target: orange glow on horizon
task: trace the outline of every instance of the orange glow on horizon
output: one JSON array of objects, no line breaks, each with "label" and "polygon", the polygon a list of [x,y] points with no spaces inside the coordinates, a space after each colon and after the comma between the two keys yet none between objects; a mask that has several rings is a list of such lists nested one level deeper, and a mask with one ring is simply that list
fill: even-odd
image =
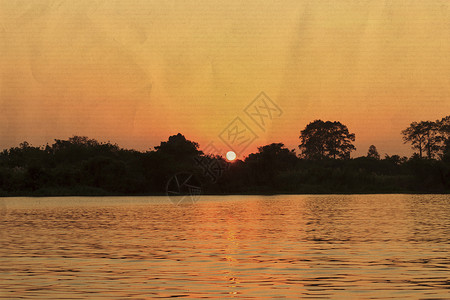
[{"label": "orange glow on horizon", "polygon": [[[225,3],[218,1],[199,1],[191,3],[117,1],[113,2],[80,1],[57,4],[51,1],[15,2],[5,1],[0,4],[1,98],[1,148],[13,147],[26,140],[35,145],[44,145],[56,138],[66,138],[75,134],[118,143],[121,147],[143,150],[154,147],[170,136],[179,132],[204,147],[212,141],[227,149],[226,145],[220,144],[219,134],[234,118],[240,117],[258,136],[238,157],[257,151],[257,147],[274,142],[284,142],[288,148],[297,148],[299,132],[314,119],[340,121],[356,134],[356,155],[365,155],[370,144],[375,144],[381,153],[411,155],[409,145],[403,145],[400,132],[413,121],[437,120],[450,112],[450,59],[450,32],[448,7],[438,2],[402,1],[389,3],[288,1],[283,3],[262,1],[241,2],[232,0]],[[244,113],[244,109],[262,90],[284,111],[281,116],[272,120],[265,129],[258,128]]]}]

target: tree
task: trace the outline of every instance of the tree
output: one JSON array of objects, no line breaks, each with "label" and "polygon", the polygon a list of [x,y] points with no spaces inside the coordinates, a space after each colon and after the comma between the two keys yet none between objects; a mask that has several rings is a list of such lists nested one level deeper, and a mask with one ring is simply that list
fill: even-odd
[{"label": "tree", "polygon": [[368,150],[367,156],[368,158],[372,158],[378,160],[380,159],[380,156],[378,152],[376,147],[373,145],[371,145]]},{"label": "tree", "polygon": [[450,116],[447,116],[441,119],[442,120],[437,121],[439,129],[439,133],[441,134],[442,146],[441,145],[442,151],[442,157],[446,156],[449,157],[450,153]]},{"label": "tree", "polygon": [[167,142],[161,142],[160,145],[155,147],[156,152],[166,154],[175,158],[181,159],[186,158],[191,158],[202,154],[202,151],[198,150],[199,146],[198,143],[187,140],[183,134],[179,133],[176,135],[170,136]]},{"label": "tree", "polygon": [[73,136],[66,140],[55,139],[55,143],[52,144],[51,147],[45,147],[45,151],[52,154],[54,161],[61,163],[74,162],[100,155],[109,157],[116,156],[120,150],[120,147],[116,144],[100,142],[94,139],[90,139],[85,136]]},{"label": "tree", "polygon": [[404,143],[411,143],[412,150],[413,149],[415,149],[419,151],[419,157],[422,158],[423,156],[423,152],[425,141],[425,135],[418,122],[412,122],[409,127],[402,131]]},{"label": "tree", "polygon": [[450,139],[448,139],[447,141],[446,139],[444,146],[442,156],[442,160],[448,164],[450,167]]},{"label": "tree", "polygon": [[387,154],[385,154],[385,156],[384,161],[389,162],[395,165],[399,165],[405,163],[407,161],[407,157],[401,157],[398,155],[394,155],[390,156]]},{"label": "tree", "polygon": [[402,131],[404,143],[411,143],[413,149],[417,149],[419,152],[419,157],[423,159],[423,153],[425,150],[428,160],[434,158],[437,153],[442,149],[442,137],[439,133],[440,127],[438,122],[426,121],[422,121],[420,122],[415,122],[411,123],[409,127]]},{"label": "tree", "polygon": [[271,143],[273,144],[258,147],[258,152],[250,154],[245,160],[245,163],[249,169],[252,176],[256,181],[258,185],[271,186],[273,186],[276,175],[283,171],[294,168],[298,159],[293,150],[289,150],[283,143]]},{"label": "tree", "polygon": [[199,146],[198,143],[188,140],[180,132],[179,134],[170,136],[168,140],[160,143],[160,145],[155,147],[156,151],[148,153],[148,157],[147,164],[151,171],[150,177],[155,178],[160,187],[164,187],[168,179],[178,172],[200,172],[200,166],[198,162],[203,152],[198,150]]},{"label": "tree", "polygon": [[298,148],[302,151],[302,156],[308,159],[337,158],[349,158],[351,151],[356,150],[356,149],[352,142],[355,142],[355,133],[349,133],[347,126],[337,121],[333,122],[329,121],[315,120],[307,125],[301,132],[300,138],[301,143]]},{"label": "tree", "polygon": [[277,169],[278,170],[288,168],[293,166],[296,162],[297,158],[294,152],[285,147],[284,143],[271,143],[273,144],[263,146],[258,148],[258,152],[250,154],[245,160],[245,162],[257,162],[265,164],[271,170]]},{"label": "tree", "polygon": [[450,116],[447,116],[438,121],[435,122],[437,122],[439,127],[439,131],[444,137],[446,139],[450,138]]}]

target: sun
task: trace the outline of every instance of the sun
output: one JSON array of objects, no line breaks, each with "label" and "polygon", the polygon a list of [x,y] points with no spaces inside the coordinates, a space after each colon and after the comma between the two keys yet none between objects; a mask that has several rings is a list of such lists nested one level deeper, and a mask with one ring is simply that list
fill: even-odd
[{"label": "sun", "polygon": [[228,151],[226,154],[226,157],[228,161],[233,161],[235,160],[237,156],[236,153],[232,151]]}]

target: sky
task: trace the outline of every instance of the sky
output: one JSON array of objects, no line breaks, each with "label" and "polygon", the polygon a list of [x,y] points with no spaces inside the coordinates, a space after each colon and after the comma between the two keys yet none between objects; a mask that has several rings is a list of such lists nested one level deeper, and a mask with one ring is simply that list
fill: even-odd
[{"label": "sky", "polygon": [[[290,148],[298,147],[300,131],[311,121],[318,119],[343,122],[356,137],[354,156],[365,155],[369,146],[373,143],[381,153],[411,155],[410,147],[402,142],[401,131],[414,121],[439,119],[450,113],[450,4],[447,0],[423,1],[345,1],[301,1],[297,0],[275,1],[95,1],[20,1],[0,0],[0,149],[16,146],[25,140],[36,146],[77,135],[118,143],[121,147],[147,150],[179,132],[205,149],[211,142],[224,154],[235,146],[223,132],[235,127],[232,121],[238,118],[240,126],[254,135],[239,153],[240,158],[268,143],[282,142]],[[264,101],[277,108],[271,118],[265,118],[265,125],[261,127],[243,110],[259,102],[252,102],[262,91],[269,99]]]}]

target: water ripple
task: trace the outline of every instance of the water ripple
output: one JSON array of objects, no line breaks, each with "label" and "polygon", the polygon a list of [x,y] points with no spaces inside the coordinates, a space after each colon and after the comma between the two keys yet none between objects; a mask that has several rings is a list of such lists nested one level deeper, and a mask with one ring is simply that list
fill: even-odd
[{"label": "water ripple", "polygon": [[226,197],[202,196],[195,205],[175,206],[162,197],[110,198],[0,198],[0,298],[84,299],[101,298],[113,299],[136,298],[238,298],[253,299],[286,297],[291,298],[318,298],[397,299],[412,298],[447,299],[450,287],[450,197],[445,195],[369,195],[337,196],[322,195],[318,196],[240,196]]}]

